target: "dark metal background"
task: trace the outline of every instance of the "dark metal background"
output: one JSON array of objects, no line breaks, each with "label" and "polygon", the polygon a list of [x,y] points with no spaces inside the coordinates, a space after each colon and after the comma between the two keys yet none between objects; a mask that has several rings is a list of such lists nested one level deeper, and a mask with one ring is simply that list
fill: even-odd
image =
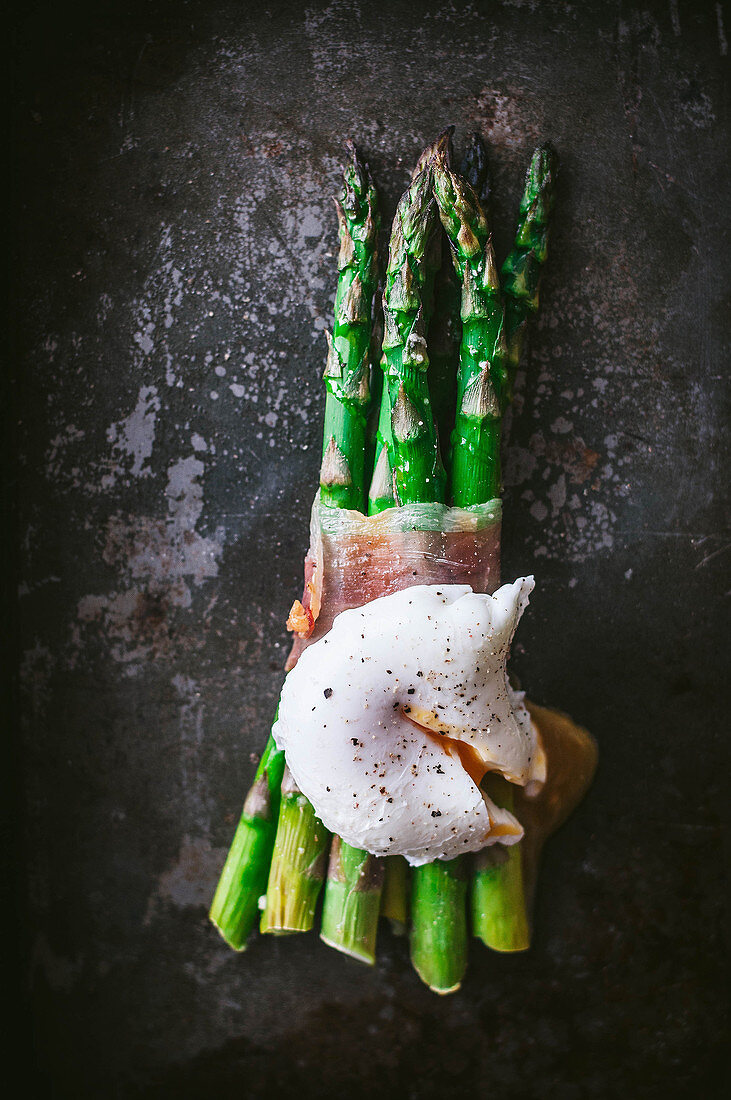
[{"label": "dark metal background", "polygon": [[[728,587],[722,458],[728,145],[727,35],[720,3],[375,2],[103,4],[92,12],[28,3],[15,21],[17,234],[15,431],[19,450],[18,521],[24,919],[35,1048],[43,1096],[89,1097],[442,1096],[669,1097],[716,1095],[725,1033],[721,813],[728,800],[722,598]],[[383,931],[377,968],[369,971],[327,949],[315,936],[261,940],[237,958],[207,925],[206,910],[281,685],[286,611],[297,592],[321,444],[323,337],[334,293],[336,224],[331,202],[347,135],[366,151],[390,214],[421,146],[449,122],[487,137],[496,173],[496,241],[506,251],[530,148],[546,137],[560,150],[562,175],[540,323],[519,389],[506,456],[505,578],[534,570],[539,584],[519,636],[515,665],[534,699],[567,709],[600,739],[601,769],[589,798],[545,854],[532,952],[499,958],[475,944],[463,992],[441,1001],[421,986],[409,966],[406,945]]]}]

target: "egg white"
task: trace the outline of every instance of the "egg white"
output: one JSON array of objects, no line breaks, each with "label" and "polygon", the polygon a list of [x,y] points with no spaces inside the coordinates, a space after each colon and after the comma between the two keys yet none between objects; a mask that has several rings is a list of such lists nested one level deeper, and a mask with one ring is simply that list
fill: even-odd
[{"label": "egg white", "polygon": [[[326,827],[350,844],[378,855],[401,854],[413,865],[456,856],[496,842],[516,843],[523,830],[512,814],[492,803],[465,769],[463,758],[504,775],[515,784],[539,786],[545,777],[545,762],[536,730],[519,694],[507,682],[505,666],[512,638],[534,584],[532,576],[501,587],[493,596],[473,592],[467,585],[426,585],[409,588],[338,615],[327,635],[306,649],[284,684],[274,735],[296,782]],[[460,755],[458,741],[468,749]]]}]

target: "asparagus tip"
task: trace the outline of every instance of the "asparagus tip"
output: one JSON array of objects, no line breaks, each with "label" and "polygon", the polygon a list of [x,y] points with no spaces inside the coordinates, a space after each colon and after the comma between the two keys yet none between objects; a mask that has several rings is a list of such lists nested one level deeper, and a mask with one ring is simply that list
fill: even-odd
[{"label": "asparagus tip", "polygon": [[447,164],[451,164],[451,140],[455,129],[454,125],[450,125],[441,132],[435,140],[424,148],[412,173],[412,181],[425,169],[429,167],[437,155],[444,159]]},{"label": "asparagus tip", "polygon": [[554,182],[559,170],[559,160],[556,151],[549,142],[545,142],[534,150],[528,170],[526,190],[530,189],[535,196],[540,190],[549,189]]},{"label": "asparagus tip", "polygon": [[468,144],[460,168],[460,173],[470,184],[480,200],[482,206],[486,209],[490,201],[492,183],[486,145],[478,131],[473,131],[468,136]]},{"label": "asparagus tip", "polygon": [[436,150],[444,150],[448,155],[451,151],[451,142],[455,129],[455,125],[451,124],[442,131],[437,138],[432,147]]}]

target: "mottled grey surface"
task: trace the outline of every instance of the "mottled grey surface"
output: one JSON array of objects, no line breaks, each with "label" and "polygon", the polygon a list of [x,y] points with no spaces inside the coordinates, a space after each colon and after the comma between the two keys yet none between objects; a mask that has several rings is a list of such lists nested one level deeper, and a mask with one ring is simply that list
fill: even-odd
[{"label": "mottled grey surface", "polygon": [[[534,2],[240,4],[206,3],[115,5],[113,14],[27,6],[17,18],[18,104],[17,412],[22,780],[29,983],[42,1094],[79,1097],[451,1096],[666,1097],[716,1094],[725,1028],[720,809],[727,801],[723,594],[728,590],[728,534],[721,508],[726,247],[728,27],[720,4]],[[590,797],[545,854],[532,952],[510,959],[475,946],[462,993],[438,1000],[417,982],[404,944],[383,931],[377,968],[369,971],[329,950],[313,936],[257,941],[243,957],[229,952],[206,921],[206,909],[281,685],[286,611],[297,592],[321,441],[323,338],[334,294],[336,225],[331,201],[347,135],[368,155],[389,216],[420,148],[447,123],[485,135],[495,168],[498,251],[508,246],[524,167],[534,142],[551,139],[564,166],[540,322],[519,387],[505,464],[504,576],[534,571],[539,585],[521,630],[515,666],[534,699],[567,709],[600,739],[601,768]]]}]

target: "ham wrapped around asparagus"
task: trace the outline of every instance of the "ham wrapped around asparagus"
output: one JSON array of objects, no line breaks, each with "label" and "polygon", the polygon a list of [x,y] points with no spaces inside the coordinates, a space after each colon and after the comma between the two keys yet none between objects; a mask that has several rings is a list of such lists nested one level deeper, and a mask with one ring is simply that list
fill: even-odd
[{"label": "ham wrapped around asparagus", "polygon": [[[556,157],[546,145],[535,152],[527,177],[515,245],[499,276],[487,220],[477,192],[486,193],[485,155],[479,139],[473,137],[462,176],[451,169],[451,133],[447,130],[421,157],[393,220],[383,299],[383,374],[374,447],[369,446],[371,309],[377,274],[377,196],[369,173],[352,146],[337,206],[340,234],[339,281],[325,372],[327,398],[320,489],[313,506],[303,596],[293,604],[287,626],[295,634],[279,711],[217,892],[210,917],[233,947],[243,948],[260,904],[262,932],[304,931],[312,926],[323,881],[322,939],[343,952],[373,963],[379,914],[405,925],[410,911],[412,963],[422,979],[439,994],[457,990],[467,964],[467,886],[472,875],[471,911],[474,934],[497,950],[521,950],[529,945],[528,904],[540,845],[580,798],[593,775],[597,755],[590,736],[563,717],[530,705],[510,684],[505,670],[510,643],[533,586],[531,577],[500,586],[500,429],[531,314],[536,310],[554,188]],[[440,349],[438,379],[428,375],[431,343]],[[433,317],[447,321],[451,338],[441,341]],[[436,272],[444,305],[433,311]],[[455,272],[441,266],[443,249]]]}]

